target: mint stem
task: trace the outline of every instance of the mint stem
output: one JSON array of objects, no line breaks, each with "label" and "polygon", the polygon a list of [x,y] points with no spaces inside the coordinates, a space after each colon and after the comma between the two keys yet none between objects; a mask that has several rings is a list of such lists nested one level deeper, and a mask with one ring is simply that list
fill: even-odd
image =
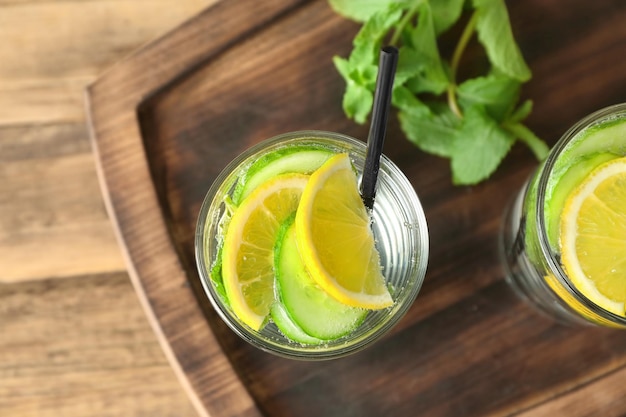
[{"label": "mint stem", "polygon": [[398,23],[398,24],[390,41],[390,45],[397,46],[403,31],[405,27],[409,22],[413,18],[417,12],[419,6],[421,5],[422,1],[420,0],[415,2],[415,3],[407,12]]},{"label": "mint stem", "polygon": [[477,12],[474,12],[466,25],[453,53],[451,64],[451,81],[447,89],[447,94],[448,104],[452,112],[460,118],[464,117],[458,105],[456,97],[456,77],[461,58],[475,30],[477,19]]},{"label": "mint stem", "polygon": [[527,145],[531,150],[537,159],[540,161],[544,160],[547,156],[549,151],[549,147],[527,127],[520,123],[504,123],[503,128],[509,131]]}]

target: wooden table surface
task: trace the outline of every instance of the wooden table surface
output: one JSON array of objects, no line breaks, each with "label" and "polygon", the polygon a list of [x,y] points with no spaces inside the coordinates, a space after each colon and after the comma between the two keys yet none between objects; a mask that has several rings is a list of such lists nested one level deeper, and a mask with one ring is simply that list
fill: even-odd
[{"label": "wooden table surface", "polygon": [[[0,0],[0,225],[0,416],[196,416],[194,406],[172,371],[140,307],[107,215],[97,180],[93,154],[89,144],[83,99],[84,89],[116,61],[218,0]],[[625,415],[626,372],[624,366],[615,366],[615,372],[604,373],[599,365],[597,377],[561,385],[554,397],[537,397],[532,407],[510,413],[525,416],[572,415]],[[571,70],[564,79],[553,74],[559,69],[550,65],[559,60],[536,60],[535,69],[546,84],[530,86],[539,109],[558,109],[566,98],[573,104],[556,118],[565,125],[607,101],[622,99],[623,86],[613,90],[602,83],[602,65],[592,62],[574,67],[595,72],[600,95],[594,95],[594,83],[578,83],[572,97],[543,95],[544,85],[565,93],[564,84],[579,80]],[[444,244],[452,234],[435,236],[435,260],[438,282],[431,280],[424,294],[464,294],[472,284],[446,278],[445,262],[448,248],[461,257],[463,247]],[[274,397],[259,380],[252,388],[259,398],[266,396],[266,411],[307,407],[306,402],[297,402],[317,380],[314,370],[301,365],[310,383]],[[597,18],[586,27],[597,29],[588,38],[571,28],[563,34],[542,29],[549,39],[532,38],[534,42],[556,42],[561,35],[581,40],[582,54],[591,56],[600,44],[611,48],[611,30],[600,30]],[[488,277],[475,284],[487,288],[478,298],[459,305],[467,314],[489,316],[487,296],[501,296],[502,286],[490,286],[495,266],[472,265],[472,275]],[[495,196],[497,185],[454,190],[455,202],[463,201],[462,194]],[[535,128],[553,138],[560,133],[560,127],[539,114]],[[432,213],[446,213],[444,196],[426,188]],[[429,298],[433,304],[442,304],[441,324],[453,319],[445,308],[450,300]],[[568,13],[552,0],[546,8],[567,22]],[[428,304],[413,311],[408,323],[415,323],[428,314]],[[532,20],[517,22],[527,28],[542,28],[535,15]],[[249,355],[256,368],[264,368],[266,357]],[[455,219],[466,232],[472,231],[469,217]],[[519,172],[530,163],[525,154],[512,172]],[[433,330],[439,339],[454,342],[456,336]],[[435,216],[434,229],[443,229],[445,216]],[[161,109],[176,109],[176,94]],[[570,43],[562,58],[576,56]],[[348,362],[336,368],[353,375]],[[502,356],[485,357],[486,361],[506,362]],[[606,69],[608,74],[615,74],[624,63]],[[435,345],[423,347],[432,355],[438,352]],[[500,415],[508,408],[495,408],[491,414]],[[472,404],[478,410],[490,410],[483,404]],[[327,363],[318,376],[331,372]],[[499,354],[497,350],[485,350],[486,356]],[[523,306],[510,311],[527,314]],[[249,350],[240,346],[237,351],[245,355]],[[620,362],[623,355],[615,355],[613,363]],[[508,181],[500,175],[500,188]],[[532,382],[522,367],[520,373]],[[210,386],[203,394],[210,398]],[[551,329],[547,322],[536,322]]]},{"label": "wooden table surface", "polygon": [[212,4],[213,0],[0,0],[0,416],[156,416],[193,416],[197,415],[163,353],[132,288],[121,253],[105,210],[89,140],[84,102],[84,89],[108,68],[142,45],[160,36]]}]

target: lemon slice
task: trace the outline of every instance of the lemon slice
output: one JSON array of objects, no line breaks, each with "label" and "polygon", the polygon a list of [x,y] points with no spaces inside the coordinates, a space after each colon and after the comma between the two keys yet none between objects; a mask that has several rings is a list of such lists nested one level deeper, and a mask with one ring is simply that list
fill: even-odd
[{"label": "lemon slice", "polygon": [[594,169],[566,200],[562,216],[560,232],[560,241],[563,265],[574,286],[593,302],[606,310],[621,316],[625,316],[626,290],[626,158],[618,158],[600,165]]},{"label": "lemon slice", "polygon": [[284,174],[264,182],[246,198],[233,214],[224,238],[222,261],[223,280],[226,294],[234,312],[242,321],[255,330],[259,330],[263,325],[274,301],[274,247],[282,224],[296,212],[301,196],[309,177],[301,174]]},{"label": "lemon slice", "polygon": [[393,301],[381,272],[379,255],[376,249],[373,234],[370,228],[370,218],[358,192],[356,177],[347,154],[343,153],[334,156],[312,174],[302,196],[296,216],[296,232],[298,248],[306,268],[318,285],[338,301],[351,306],[372,309],[381,309],[392,305]]}]

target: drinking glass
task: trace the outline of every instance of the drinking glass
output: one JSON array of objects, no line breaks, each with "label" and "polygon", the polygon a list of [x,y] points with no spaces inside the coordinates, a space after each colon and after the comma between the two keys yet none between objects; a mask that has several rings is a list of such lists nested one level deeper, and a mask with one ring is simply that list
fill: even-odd
[{"label": "drinking glass", "polygon": [[[626,328],[626,318],[608,311],[592,301],[572,282],[561,262],[559,245],[553,230],[557,230],[560,213],[558,207],[562,207],[563,193],[559,188],[572,186],[566,176],[569,168],[573,173],[593,170],[593,160],[617,158],[626,156],[626,104],[618,104],[597,111],[581,119],[563,135],[551,150],[547,158],[530,177],[505,213],[501,236],[500,253],[508,282],[518,295],[542,312],[563,323],[580,323],[611,327]],[[624,241],[626,251],[626,235]]]},{"label": "drinking glass", "polygon": [[208,191],[201,207],[197,224],[195,239],[196,260],[201,281],[207,297],[220,317],[235,333],[248,342],[265,351],[288,358],[311,360],[336,358],[353,353],[370,345],[390,330],[405,314],[414,301],[420,289],[426,272],[429,247],[427,224],[421,204],[412,185],[396,165],[383,154],[381,158],[375,201],[371,215],[371,225],[380,259],[382,271],[394,302],[392,306],[385,309],[369,312],[361,325],[348,335],[316,345],[308,345],[294,342],[285,337],[271,321],[259,331],[252,330],[235,315],[211,275],[211,269],[217,258],[223,233],[221,221],[226,209],[225,201],[233,194],[238,178],[250,164],[269,153],[294,144],[309,145],[320,145],[336,153],[347,152],[358,174],[362,175],[366,152],[366,143],[341,134],[319,131],[300,131],[283,134],[264,141],[248,149],[225,167]]}]

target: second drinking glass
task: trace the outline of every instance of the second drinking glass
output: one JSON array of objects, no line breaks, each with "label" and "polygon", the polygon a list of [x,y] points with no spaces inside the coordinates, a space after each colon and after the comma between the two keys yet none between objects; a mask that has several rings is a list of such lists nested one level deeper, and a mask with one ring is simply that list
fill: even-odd
[{"label": "second drinking glass", "polygon": [[505,217],[501,243],[503,261],[509,282],[516,292],[540,310],[561,321],[572,323],[589,323],[609,327],[626,328],[626,104],[618,104],[588,115],[567,131],[553,148],[548,157],[524,187]]}]

